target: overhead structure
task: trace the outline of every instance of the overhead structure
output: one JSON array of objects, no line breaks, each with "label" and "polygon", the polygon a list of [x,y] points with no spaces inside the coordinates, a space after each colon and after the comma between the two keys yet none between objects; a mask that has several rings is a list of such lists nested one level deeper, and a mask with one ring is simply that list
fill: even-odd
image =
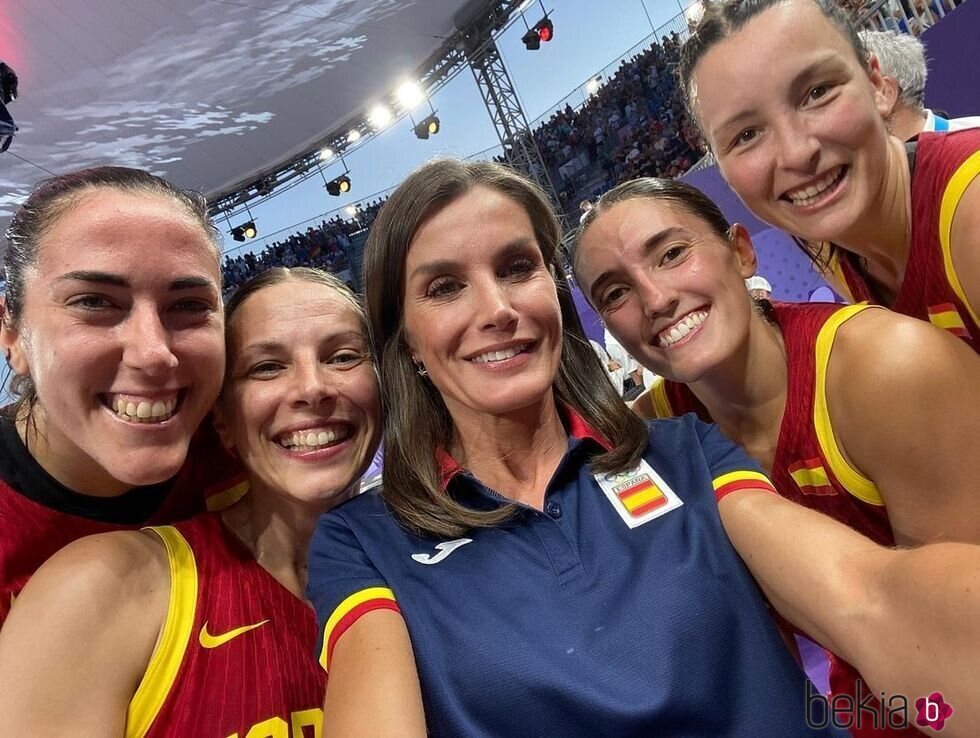
[{"label": "overhead structure", "polygon": [[493,122],[506,159],[511,165],[529,175],[557,204],[559,200],[541,153],[538,149],[528,120],[494,38],[496,30],[503,25],[512,12],[520,8],[521,3],[515,2],[475,3],[461,13],[472,12],[472,17],[457,15],[457,24],[463,37],[463,48],[485,105]]},{"label": "overhead structure", "polygon": [[[0,229],[40,178],[85,166],[112,163],[149,169],[182,186],[203,191],[212,202],[212,211],[238,222],[247,204],[275,195],[366,142],[391,119],[409,113],[471,63],[508,159],[543,183],[545,175],[524,115],[493,40],[520,12],[520,0],[287,0],[273,4],[208,0],[87,0],[82,4],[51,0],[8,0],[4,5],[4,45],[0,55],[20,76],[17,149],[0,155]],[[424,130],[432,136],[441,124],[433,109]]]}]

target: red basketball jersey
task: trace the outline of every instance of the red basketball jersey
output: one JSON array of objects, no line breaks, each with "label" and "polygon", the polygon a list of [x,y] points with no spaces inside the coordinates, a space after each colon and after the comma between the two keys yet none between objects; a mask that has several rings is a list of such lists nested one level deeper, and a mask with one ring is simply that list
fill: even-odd
[{"label": "red basketball jersey", "polygon": [[[772,307],[785,344],[788,368],[787,399],[770,477],[782,496],[839,520],[883,546],[895,545],[881,495],[874,484],[851,465],[842,454],[833,432],[826,399],[826,373],[833,341],[841,325],[858,313],[871,308],[867,305],[800,304],[775,302]],[[658,379],[641,406],[646,414],[668,417],[693,411],[710,423],[709,413],[686,385]],[[829,652],[831,694],[856,695],[855,704],[868,692],[857,670]],[[857,738],[912,736],[920,735],[913,727],[903,730],[874,728],[869,717],[858,712],[853,715],[851,734]],[[864,703],[877,708],[878,701],[872,696]],[[782,625],[795,629],[779,617]]]},{"label": "red basketball jersey", "polygon": [[[953,216],[967,187],[980,172],[980,128],[945,134],[923,133],[918,137],[911,191],[912,227],[910,250],[904,278],[892,308],[897,312],[929,321],[962,339],[980,353],[980,306],[969,304],[953,264],[950,251],[950,238]],[[843,279],[855,301],[879,301],[858,266],[856,258],[852,253],[837,249],[837,279]]]},{"label": "red basketball jersey", "polygon": [[85,536],[119,530],[133,530],[148,524],[163,524],[185,519],[206,509],[222,509],[246,492],[247,484],[239,462],[231,458],[219,443],[213,430],[207,427],[197,433],[190,447],[189,455],[162,504],[149,519],[138,524],[117,524],[88,518],[48,507],[25,496],[0,479],[0,626],[5,620],[13,601],[33,574],[49,557],[68,544]]},{"label": "red basketball jersey", "polygon": [[170,606],[161,638],[128,712],[126,735],[153,738],[193,736],[204,738],[249,738],[271,736],[315,738],[321,734],[326,676],[313,655],[317,632],[313,609],[286,589],[253,559],[249,551],[225,528],[218,513],[206,513],[174,526],[151,528],[167,546],[171,572]]},{"label": "red basketball jersey", "polygon": [[[811,303],[807,304],[773,303],[774,313],[785,343],[788,367],[787,399],[770,477],[780,494],[789,499],[833,517],[883,545],[894,545],[882,498],[874,484],[849,464],[839,449],[828,414],[825,381],[830,352],[837,330],[847,319],[870,307]],[[710,415],[686,385],[659,378],[649,392],[654,414],[661,418],[695,411],[705,421],[712,422]]]}]

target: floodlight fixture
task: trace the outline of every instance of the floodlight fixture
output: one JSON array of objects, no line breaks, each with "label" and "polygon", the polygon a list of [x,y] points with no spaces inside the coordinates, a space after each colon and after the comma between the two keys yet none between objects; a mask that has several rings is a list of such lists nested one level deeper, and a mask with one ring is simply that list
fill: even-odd
[{"label": "floodlight fixture", "polygon": [[385,105],[377,105],[368,113],[368,120],[372,127],[378,130],[383,128],[389,124],[392,120],[392,113]]},{"label": "floodlight fixture", "polygon": [[397,88],[396,95],[399,102],[405,109],[410,111],[416,107],[425,99],[425,95],[417,83],[410,81],[406,81]]},{"label": "floodlight fixture", "polygon": [[345,207],[345,211],[348,215],[352,217],[357,214],[357,208],[352,204]]},{"label": "floodlight fixture", "polygon": [[426,140],[432,135],[436,135],[440,130],[441,126],[440,119],[433,113],[425,118],[413,127],[414,132],[417,138],[422,140]]},{"label": "floodlight fixture", "polygon": [[335,153],[331,147],[326,147],[321,149],[319,153],[319,159],[322,161],[327,161],[333,158]]},{"label": "floodlight fixture", "polygon": [[348,143],[353,143],[357,141],[362,137],[360,133],[357,129],[353,129],[347,134],[347,139]]},{"label": "floodlight fixture", "polygon": [[548,42],[552,40],[554,36],[554,24],[546,14],[541,20],[532,27],[522,36],[522,40],[527,50],[539,50],[541,42]]},{"label": "floodlight fixture", "polygon": [[257,234],[257,230],[254,221],[249,221],[241,225],[231,228],[231,234],[234,240],[238,242],[243,242],[249,239],[255,238]]},{"label": "floodlight fixture", "polygon": [[585,86],[587,91],[589,95],[595,94],[597,92],[601,85],[600,79],[597,77],[593,77],[587,81]]},{"label": "floodlight fixture", "polygon": [[324,186],[330,196],[339,196],[348,192],[351,190],[351,180],[347,174],[344,174],[329,182]]}]

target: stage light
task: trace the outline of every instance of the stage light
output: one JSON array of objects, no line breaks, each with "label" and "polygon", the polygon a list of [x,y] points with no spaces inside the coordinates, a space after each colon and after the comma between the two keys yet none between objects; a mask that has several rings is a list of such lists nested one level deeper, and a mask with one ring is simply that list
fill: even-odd
[{"label": "stage light", "polygon": [[374,129],[381,129],[388,125],[392,119],[391,111],[386,107],[382,105],[376,105],[369,113],[368,120]]},{"label": "stage light", "polygon": [[554,38],[554,26],[552,21],[546,16],[523,35],[522,40],[527,50],[539,50],[541,42],[548,42]]},{"label": "stage light", "polygon": [[518,13],[522,14],[534,4],[535,0],[524,0],[524,2],[520,5],[518,9]]},{"label": "stage light", "polygon": [[231,234],[234,240],[240,242],[255,238],[257,234],[257,229],[253,220],[231,229]]},{"label": "stage light", "polygon": [[553,22],[548,18],[546,17],[536,25],[540,40],[546,43],[553,39],[554,33],[554,27]]},{"label": "stage light", "polygon": [[440,120],[434,113],[415,125],[414,130],[415,135],[420,139],[425,140],[439,132],[441,127]]},{"label": "stage light", "polygon": [[334,152],[330,147],[326,147],[321,149],[319,153],[319,157],[321,161],[326,161],[330,159],[334,156]]},{"label": "stage light", "polygon": [[345,211],[348,215],[352,217],[357,214],[357,208],[353,205],[349,205],[345,207]]},{"label": "stage light", "polygon": [[353,143],[360,139],[361,135],[359,131],[353,128],[347,135],[347,139],[348,143]]},{"label": "stage light", "polygon": [[589,95],[595,94],[599,90],[601,83],[597,76],[588,80],[586,84],[586,89]]},{"label": "stage light", "polygon": [[329,182],[325,186],[328,194],[332,196],[339,196],[350,191],[351,187],[351,179],[345,174]]},{"label": "stage light", "polygon": [[425,96],[418,84],[410,81],[407,81],[400,85],[396,92],[396,96],[402,106],[407,110],[411,110],[418,106],[425,98]]}]

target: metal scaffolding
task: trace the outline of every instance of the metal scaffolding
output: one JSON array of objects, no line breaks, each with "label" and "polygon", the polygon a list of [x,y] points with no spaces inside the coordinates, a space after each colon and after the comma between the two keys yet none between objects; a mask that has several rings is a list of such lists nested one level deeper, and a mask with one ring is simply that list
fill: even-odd
[{"label": "metal scaffolding", "polygon": [[531,177],[552,199],[555,205],[559,205],[558,195],[549,176],[547,167],[537,146],[527,119],[514,86],[495,42],[492,38],[483,37],[479,44],[467,49],[467,58],[482,97],[503,148],[503,154],[509,164]]}]

